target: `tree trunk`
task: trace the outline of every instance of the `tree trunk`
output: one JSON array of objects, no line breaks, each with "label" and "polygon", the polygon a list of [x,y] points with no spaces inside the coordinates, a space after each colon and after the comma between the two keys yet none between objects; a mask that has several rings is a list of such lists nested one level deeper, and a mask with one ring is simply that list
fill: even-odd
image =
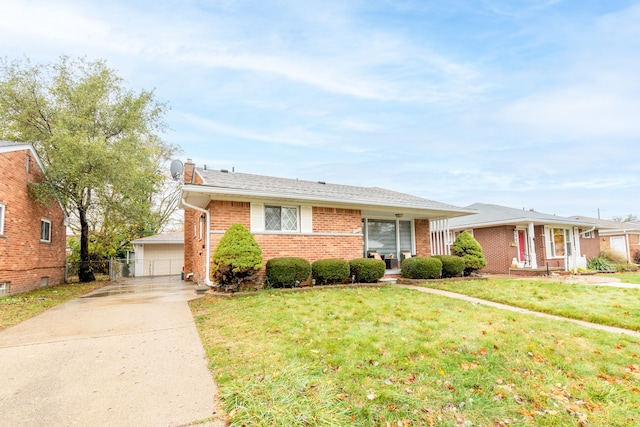
[{"label": "tree trunk", "polygon": [[96,280],[90,264],[89,249],[89,225],[86,217],[86,213],[84,209],[79,209],[79,218],[81,227],[80,246],[80,256],[79,279],[80,282],[90,282]]}]

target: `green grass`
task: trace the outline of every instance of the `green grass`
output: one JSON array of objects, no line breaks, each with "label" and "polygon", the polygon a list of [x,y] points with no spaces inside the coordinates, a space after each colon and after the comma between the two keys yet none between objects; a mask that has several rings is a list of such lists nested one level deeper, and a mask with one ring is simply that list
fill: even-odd
[{"label": "green grass", "polygon": [[612,277],[620,279],[620,281],[625,283],[640,284],[640,272],[627,272],[625,273],[602,274],[598,274],[600,276]]},{"label": "green grass", "polygon": [[298,293],[264,292],[252,297],[221,300],[205,297],[191,302],[191,307],[216,380],[223,405],[232,426],[611,426],[639,425],[640,421],[640,339],[586,329],[566,322],[557,322],[394,287],[352,289],[330,289]]},{"label": "green grass", "polygon": [[59,285],[40,289],[26,293],[12,296],[0,297],[0,330],[8,328],[37,315],[52,307],[78,297],[106,285],[108,282],[95,282],[77,284],[79,283]]},{"label": "green grass", "polygon": [[421,286],[445,290],[484,299],[551,314],[592,322],[634,330],[640,330],[640,289],[631,289],[600,286],[571,284],[537,280],[523,280],[489,279],[487,280],[452,281],[435,281],[421,284]]}]

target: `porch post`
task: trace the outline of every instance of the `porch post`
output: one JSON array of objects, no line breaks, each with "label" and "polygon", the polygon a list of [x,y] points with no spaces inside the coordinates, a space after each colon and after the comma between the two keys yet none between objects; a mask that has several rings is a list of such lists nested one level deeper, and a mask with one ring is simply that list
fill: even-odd
[{"label": "porch post", "polygon": [[528,240],[529,240],[528,244],[529,248],[530,264],[531,268],[538,268],[536,251],[535,244],[534,225],[531,221],[528,225]]}]

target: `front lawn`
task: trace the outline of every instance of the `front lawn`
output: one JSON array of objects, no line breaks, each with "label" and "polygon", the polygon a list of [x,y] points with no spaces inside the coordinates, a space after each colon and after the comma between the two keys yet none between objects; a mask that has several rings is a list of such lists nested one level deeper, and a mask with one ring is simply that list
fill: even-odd
[{"label": "front lawn", "polygon": [[390,286],[385,288],[325,289],[299,293],[264,292],[251,297],[220,300],[205,296],[190,303],[230,424],[236,426],[618,426],[640,424],[640,339],[588,329],[565,322],[557,322]]},{"label": "front lawn", "polygon": [[612,277],[620,279],[621,282],[635,284],[640,284],[640,271],[638,272],[627,272],[623,273],[603,274],[599,274],[599,276]]},{"label": "front lawn", "polygon": [[450,291],[492,301],[566,317],[639,331],[640,329],[640,289],[629,289],[604,286],[569,284],[561,282],[544,281],[536,279],[530,280],[516,279],[512,280],[500,279],[489,279],[487,280],[453,281],[432,281],[421,284],[423,286]]},{"label": "front lawn", "polygon": [[104,286],[109,283],[96,281],[88,283],[78,283],[58,285],[40,289],[29,292],[12,296],[0,297],[0,330],[8,328],[37,315],[52,307],[83,295]]}]

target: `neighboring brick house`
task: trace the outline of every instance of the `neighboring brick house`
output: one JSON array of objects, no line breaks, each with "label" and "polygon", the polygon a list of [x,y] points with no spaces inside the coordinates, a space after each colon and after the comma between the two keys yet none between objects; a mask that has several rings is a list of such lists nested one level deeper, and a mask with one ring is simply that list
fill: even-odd
[{"label": "neighboring brick house", "polygon": [[544,274],[549,270],[575,271],[579,268],[586,268],[587,259],[599,256],[599,246],[598,231],[595,224],[591,222],[537,212],[532,210],[517,209],[491,204],[476,203],[465,208],[476,210],[476,214],[449,220],[449,227],[451,234],[451,243],[461,231],[469,231],[481,246],[488,265],[479,272],[485,273],[502,274],[533,275]]},{"label": "neighboring brick house", "polygon": [[348,260],[365,257],[372,251],[399,260],[407,251],[414,255],[431,255],[429,221],[436,218],[447,218],[472,213],[469,210],[385,189],[359,187],[245,174],[196,167],[189,159],[184,167],[184,184],[182,190],[182,205],[185,209],[184,234],[185,249],[184,256],[186,277],[199,284],[211,285],[210,268],[211,257],[224,232],[235,223],[241,224],[251,231],[262,250],[264,262],[276,257],[291,256],[302,257],[311,262],[321,259],[336,258]]},{"label": "neighboring brick house", "polygon": [[32,182],[40,182],[43,178],[43,166],[31,145],[4,141],[0,141],[0,294],[14,294],[28,291],[40,287],[64,283],[64,277],[66,254],[66,233],[65,216],[59,203],[55,200],[46,206],[33,199],[27,186]]},{"label": "neighboring brick house", "polygon": [[572,218],[583,221],[593,222],[597,225],[599,232],[599,246],[601,251],[610,249],[617,252],[626,258],[630,263],[637,263],[640,258],[640,224],[631,222],[621,222],[605,220],[580,216],[573,216]]}]

